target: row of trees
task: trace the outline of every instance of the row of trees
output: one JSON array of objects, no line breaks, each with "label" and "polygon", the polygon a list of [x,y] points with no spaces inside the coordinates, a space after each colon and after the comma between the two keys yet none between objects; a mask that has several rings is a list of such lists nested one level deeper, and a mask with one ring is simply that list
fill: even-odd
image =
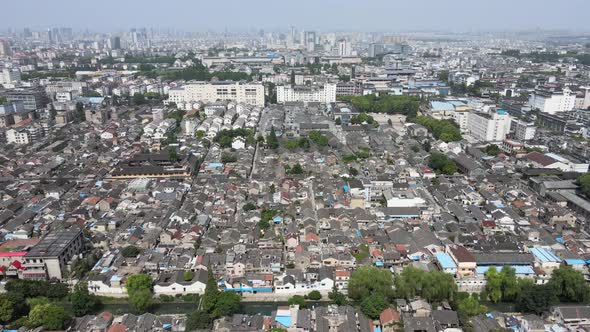
[{"label": "row of trees", "polygon": [[561,302],[568,303],[588,303],[590,300],[590,287],[585,280],[583,275],[570,267],[562,266],[552,272],[551,278],[546,284],[542,285],[535,284],[532,280],[523,278],[517,278],[514,268],[505,266],[499,271],[492,267],[485,273],[486,283],[486,288],[484,293],[482,293],[482,298],[486,298],[493,302],[515,302],[519,310],[526,312],[533,312],[539,314],[546,310],[551,306]]},{"label": "row of trees", "polygon": [[251,81],[251,76],[246,73],[227,71],[222,71],[210,73],[208,69],[199,63],[191,67],[185,68],[181,70],[164,70],[152,69],[145,71],[140,71],[141,75],[151,78],[161,77],[167,80],[187,80],[209,81],[214,78],[221,80],[243,81],[241,80]]},{"label": "row of trees", "polygon": [[[391,305],[396,298],[412,299],[419,296],[432,303],[450,302],[454,300],[457,290],[456,285],[451,275],[440,271],[428,272],[412,267],[407,267],[399,274],[394,277],[387,269],[381,269],[371,266],[362,266],[354,271],[349,281],[348,292],[350,299],[360,306],[361,311],[369,317],[375,319],[385,309]],[[329,298],[342,300],[337,291],[333,291]]]},{"label": "row of trees", "polygon": [[447,142],[458,141],[462,140],[462,136],[458,127],[454,122],[447,120],[439,120],[432,118],[424,116],[418,116],[407,121],[416,123],[428,128],[435,138]]},{"label": "row of trees", "polygon": [[16,279],[8,281],[5,287],[6,292],[0,295],[0,324],[9,324],[11,328],[17,329],[23,326],[30,328],[36,328],[42,325],[45,329],[52,330],[65,329],[71,320],[70,314],[60,305],[55,303],[65,301],[71,303],[71,312],[78,317],[95,312],[101,305],[99,298],[89,293],[86,283],[77,284],[73,292],[69,292],[67,285],[60,283],[51,283],[44,281],[33,281]]},{"label": "row of trees", "polygon": [[364,112],[386,113],[391,114],[402,114],[411,118],[416,116],[419,110],[420,103],[420,99],[416,97],[403,95],[398,96],[390,95],[384,95],[380,96],[372,95],[367,95],[363,96],[345,96],[341,97],[342,100],[350,102],[356,108]]}]

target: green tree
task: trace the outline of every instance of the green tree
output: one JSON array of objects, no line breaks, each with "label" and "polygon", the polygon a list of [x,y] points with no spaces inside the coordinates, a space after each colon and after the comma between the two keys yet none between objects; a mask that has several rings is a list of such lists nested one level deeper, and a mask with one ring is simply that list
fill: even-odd
[{"label": "green tree", "polygon": [[378,268],[371,266],[361,266],[353,272],[349,281],[348,294],[350,298],[358,302],[362,302],[365,298],[378,295],[383,296],[387,299],[392,299],[394,296],[393,286],[394,282],[392,275],[388,270]]},{"label": "green tree", "polygon": [[435,303],[439,303],[443,301],[453,301],[457,291],[457,287],[451,275],[440,271],[426,272],[410,266],[405,268],[400,274],[395,276],[395,286],[398,297],[409,299],[420,296],[429,301]]},{"label": "green tree", "polygon": [[583,175],[579,177],[578,176],[577,182],[580,187],[580,190],[588,197],[590,197],[590,173],[587,173]]},{"label": "green tree", "polygon": [[339,118],[338,116],[335,120],[335,124],[337,125],[341,125],[342,123],[340,116]]},{"label": "green tree", "polygon": [[495,144],[490,144],[485,147],[484,150],[485,153],[491,156],[496,156],[502,152],[502,150]]},{"label": "green tree", "polygon": [[291,305],[299,305],[300,308],[304,308],[308,305],[307,304],[304,297],[300,295],[294,295],[288,299],[288,304]]},{"label": "green tree", "polygon": [[140,93],[135,93],[133,96],[133,101],[134,105],[142,105],[146,103],[146,100],[144,95]]},{"label": "green tree", "polygon": [[460,141],[462,138],[459,127],[452,121],[448,120],[439,120],[424,116],[417,116],[414,118],[409,118],[408,121],[416,123],[422,125],[428,129],[432,134],[436,138],[446,142],[456,141]]},{"label": "green tree", "polygon": [[316,144],[320,146],[327,146],[329,142],[329,140],[326,136],[322,135],[319,131],[315,130],[313,130],[308,133],[308,135],[310,140]]},{"label": "green tree", "polygon": [[70,296],[70,300],[72,304],[72,309],[75,316],[83,316],[91,313],[95,311],[101,304],[99,298],[93,294],[89,293],[86,283],[78,283],[75,287],[74,292]]},{"label": "green tree", "polygon": [[136,257],[140,254],[141,250],[135,246],[132,245],[124,247],[121,251],[121,253],[123,257]]},{"label": "green tree", "polygon": [[48,330],[63,330],[70,323],[71,317],[66,313],[64,308],[60,306],[52,304],[42,304],[44,305],[39,305],[33,308],[29,314],[27,325],[32,328],[42,326]]},{"label": "green tree", "polygon": [[218,296],[219,296],[219,291],[218,287],[217,282],[214,277],[211,268],[208,268],[208,279],[206,285],[205,291],[201,303],[202,309],[209,313],[211,313],[215,308]]},{"label": "green tree", "polygon": [[579,272],[568,266],[562,266],[557,269],[553,270],[551,277],[547,285],[554,290],[554,292],[559,299],[564,302],[588,302],[590,299],[590,287],[585,280],[583,275]]},{"label": "green tree", "polygon": [[458,301],[457,311],[466,315],[470,317],[485,313],[488,311],[488,308],[480,304],[478,300],[475,296],[468,296],[463,299]]},{"label": "green tree", "polygon": [[216,303],[214,309],[211,313],[212,317],[217,318],[232,315],[238,311],[240,307],[240,299],[241,301],[240,295],[234,292],[221,292],[217,297]]},{"label": "green tree", "polygon": [[245,211],[251,211],[256,209],[257,208],[255,204],[251,202],[247,202],[249,203],[244,204],[242,208]]},{"label": "green tree", "polygon": [[486,286],[486,292],[490,301],[495,303],[499,302],[502,298],[502,276],[498,272],[495,267],[491,267],[485,272]]},{"label": "green tree", "polygon": [[5,294],[0,294],[0,323],[5,324],[12,320],[14,312],[14,305],[15,305],[10,297]]},{"label": "green tree", "polygon": [[554,288],[548,285],[535,285],[532,281],[524,279],[526,282],[522,283],[520,292],[516,300],[518,310],[525,312],[532,312],[537,314],[541,314],[551,306],[559,303],[559,299],[555,293]]},{"label": "green tree", "polygon": [[452,175],[457,172],[457,166],[454,161],[450,160],[447,156],[441,153],[435,152],[430,155],[428,165],[434,170],[448,175]]},{"label": "green tree", "polygon": [[318,301],[321,300],[322,296],[320,292],[316,290],[312,290],[307,296],[307,298],[314,301]]},{"label": "green tree", "polygon": [[186,330],[189,331],[202,329],[203,330],[209,329],[211,322],[211,317],[206,311],[202,310],[194,310],[188,317],[186,323]]},{"label": "green tree", "polygon": [[389,305],[389,301],[384,296],[376,294],[372,296],[363,299],[360,305],[361,311],[371,319],[378,319],[382,311],[386,309]]},{"label": "green tree", "polygon": [[514,268],[510,266],[503,266],[500,272],[502,283],[501,287],[502,293],[502,301],[514,301],[518,295],[519,289],[518,281],[517,280],[516,273]]},{"label": "green tree", "polygon": [[279,147],[279,143],[274,127],[272,127],[269,134],[267,135],[266,142],[268,147],[272,149],[276,149]]},{"label": "green tree", "polygon": [[194,272],[190,270],[186,270],[188,271],[185,271],[183,276],[185,281],[192,281],[194,277]]},{"label": "green tree", "polygon": [[292,168],[291,167],[287,173],[287,174],[296,175],[303,174],[304,172],[303,168],[302,167],[299,163],[296,163]]},{"label": "green tree", "polygon": [[131,307],[137,312],[144,312],[148,310],[152,304],[152,297],[153,295],[151,291],[147,289],[140,289],[129,294],[129,302]]},{"label": "green tree", "polygon": [[125,285],[128,293],[137,291],[142,290],[147,290],[151,291],[153,286],[152,278],[146,274],[135,274],[137,275],[132,275],[127,278]]},{"label": "green tree", "polygon": [[347,304],[347,299],[346,295],[340,292],[336,286],[336,284],[335,283],[332,289],[332,290],[328,295],[329,299],[331,300],[333,305],[334,304],[340,306]]}]

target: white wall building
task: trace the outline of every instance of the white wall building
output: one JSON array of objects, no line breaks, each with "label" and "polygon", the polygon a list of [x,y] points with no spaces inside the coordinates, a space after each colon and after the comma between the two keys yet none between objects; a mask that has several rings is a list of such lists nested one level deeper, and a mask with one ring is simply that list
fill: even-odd
[{"label": "white wall building", "polygon": [[561,91],[550,91],[538,89],[533,92],[529,98],[529,104],[533,110],[538,109],[542,112],[552,114],[574,110],[577,95],[567,88],[565,88]]},{"label": "white wall building", "polygon": [[336,101],[336,84],[328,83],[321,86],[295,86],[287,85],[277,86],[277,103],[294,102],[310,102],[331,103]]},{"label": "white wall building", "polygon": [[468,120],[469,112],[467,111],[457,111],[457,110],[453,112],[453,120],[458,124],[461,131],[462,132],[466,132],[468,129]]},{"label": "white wall building", "polygon": [[472,137],[480,141],[489,142],[500,142],[505,139],[510,130],[511,122],[511,117],[505,110],[497,110],[490,113],[476,112],[469,113],[468,120],[468,130]]},{"label": "white wall building", "polygon": [[521,120],[513,119],[511,125],[511,130],[514,134],[514,138],[519,141],[526,141],[534,139],[536,132],[536,128],[533,123],[526,122]]},{"label": "white wall building", "polygon": [[170,89],[168,102],[183,103],[200,101],[206,103],[212,103],[218,101],[234,101],[239,103],[243,103],[256,106],[264,106],[265,102],[265,92],[264,85],[260,83],[244,83],[229,81],[210,82],[198,81],[192,81],[179,88]]},{"label": "white wall building", "polygon": [[0,84],[12,84],[17,83],[21,81],[21,74],[19,70],[17,69],[12,69],[6,68],[1,71],[0,72]]}]

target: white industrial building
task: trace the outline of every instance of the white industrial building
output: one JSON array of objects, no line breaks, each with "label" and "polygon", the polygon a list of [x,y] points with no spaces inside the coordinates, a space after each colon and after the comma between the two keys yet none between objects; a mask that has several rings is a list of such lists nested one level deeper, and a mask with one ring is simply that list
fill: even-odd
[{"label": "white industrial building", "polygon": [[179,88],[170,89],[168,102],[173,102],[177,104],[182,103],[190,103],[199,101],[205,103],[212,103],[218,101],[234,101],[238,103],[243,103],[255,106],[265,106],[265,91],[263,83],[246,83],[230,81],[207,82],[201,81],[192,81]]},{"label": "white industrial building", "polygon": [[309,102],[332,103],[336,101],[336,84],[332,83],[328,83],[323,85],[307,86],[297,86],[287,85],[277,86],[277,103],[294,102]]}]

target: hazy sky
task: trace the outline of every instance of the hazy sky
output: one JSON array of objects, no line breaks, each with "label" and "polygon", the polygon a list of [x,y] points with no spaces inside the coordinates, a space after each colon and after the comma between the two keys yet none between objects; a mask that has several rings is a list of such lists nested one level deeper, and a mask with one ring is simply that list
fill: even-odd
[{"label": "hazy sky", "polygon": [[302,29],[361,31],[395,31],[428,30],[460,31],[542,29],[565,29],[579,31],[590,31],[590,0],[571,0],[562,2],[557,0],[288,0],[284,1],[260,0],[0,0],[0,10],[3,14],[0,29],[29,27],[37,29],[58,26],[108,31],[114,31],[136,27],[176,28],[188,31],[219,30],[242,30],[256,28],[269,30],[284,29],[292,25]]}]

